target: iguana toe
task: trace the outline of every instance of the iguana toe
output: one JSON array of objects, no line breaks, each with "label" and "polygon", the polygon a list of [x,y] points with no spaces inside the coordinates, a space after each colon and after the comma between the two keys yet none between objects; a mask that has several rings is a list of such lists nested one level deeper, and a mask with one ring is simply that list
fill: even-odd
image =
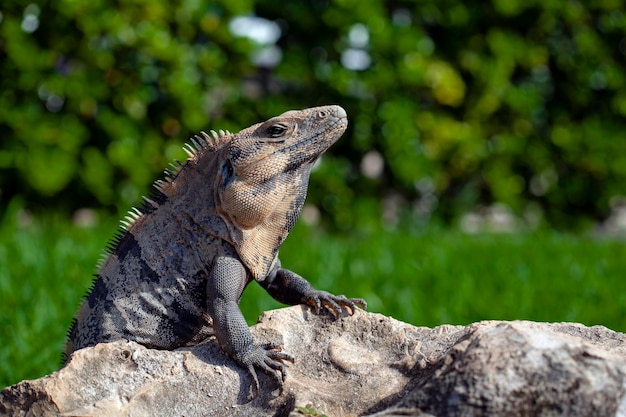
[{"label": "iguana toe", "polygon": [[260,370],[272,379],[274,386],[282,392],[284,388],[284,381],[286,377],[286,368],[283,362],[294,362],[294,358],[289,354],[282,352],[279,345],[273,343],[269,343],[264,345],[253,345],[250,350],[236,357],[237,361],[241,363],[247,370],[253,381],[253,392],[256,397],[260,391],[260,386],[257,374],[256,369]]},{"label": "iguana toe", "polygon": [[343,295],[336,296],[330,293],[323,291],[315,290],[315,292],[304,299],[305,304],[309,305],[315,309],[315,313],[319,314],[321,309],[323,308],[330,312],[335,318],[339,317],[345,309],[351,316],[356,310],[358,306],[365,310],[367,306],[365,300],[358,298],[347,298]]}]

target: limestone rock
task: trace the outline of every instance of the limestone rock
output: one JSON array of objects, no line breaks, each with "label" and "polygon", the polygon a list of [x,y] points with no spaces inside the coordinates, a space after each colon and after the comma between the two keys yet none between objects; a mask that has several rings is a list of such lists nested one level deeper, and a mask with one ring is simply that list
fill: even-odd
[{"label": "limestone rock", "polygon": [[0,415],[15,416],[79,415],[84,416],[299,416],[298,407],[307,407],[330,417],[347,415],[398,416],[626,416],[626,335],[599,326],[589,327],[572,323],[551,323],[485,321],[466,326],[417,327],[377,314],[362,312],[336,320],[313,314],[308,308],[298,306],[266,312],[251,332],[258,342],[278,342],[297,360],[289,368],[284,393],[271,392],[270,380],[260,373],[263,394],[250,399],[251,382],[245,371],[224,355],[213,339],[196,347],[167,351],[152,350],[132,342],[102,344],[75,352],[67,366],[48,376],[32,381],[24,381],[0,391]]}]

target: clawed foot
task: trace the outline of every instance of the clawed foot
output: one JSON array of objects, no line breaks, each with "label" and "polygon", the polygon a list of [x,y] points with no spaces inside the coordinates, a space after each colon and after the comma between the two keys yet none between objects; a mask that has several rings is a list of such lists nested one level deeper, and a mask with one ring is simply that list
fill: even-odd
[{"label": "clawed foot", "polygon": [[286,368],[283,362],[294,362],[294,358],[290,355],[281,351],[281,346],[272,343],[261,345],[252,345],[250,349],[241,355],[237,355],[236,359],[246,368],[253,381],[253,395],[256,396],[260,393],[260,385],[255,368],[257,368],[270,377],[275,385],[282,394],[284,387],[284,382],[286,375]]},{"label": "clawed foot", "polygon": [[314,308],[316,314],[319,314],[321,309],[323,308],[329,311],[337,319],[347,307],[347,313],[353,315],[358,307],[366,310],[367,304],[365,300],[358,298],[348,298],[343,295],[336,296],[325,291],[314,290],[316,291],[312,294],[304,298],[304,303]]}]

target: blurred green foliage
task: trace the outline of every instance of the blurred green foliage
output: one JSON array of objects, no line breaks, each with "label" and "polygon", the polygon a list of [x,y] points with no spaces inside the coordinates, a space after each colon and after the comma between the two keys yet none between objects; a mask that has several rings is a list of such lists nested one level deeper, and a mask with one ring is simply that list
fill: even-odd
[{"label": "blurred green foliage", "polygon": [[[207,2],[196,0],[169,2],[149,0],[83,2],[74,0],[19,2],[7,0],[0,7],[0,197],[4,203],[19,195],[31,206],[69,208],[102,206],[119,210],[135,203],[169,160],[184,157],[179,147],[185,138],[204,128],[237,130],[287,110],[334,102],[347,108],[352,128],[313,177],[310,198],[337,227],[350,229],[358,219],[352,212],[367,210],[371,217],[383,217],[391,204],[415,221],[436,217],[449,220],[480,205],[502,202],[521,215],[529,210],[542,213],[550,224],[568,227],[607,216],[611,199],[623,193],[626,180],[626,87],[626,15],[623,0],[588,2],[557,0],[494,0],[485,2],[313,0],[293,2],[235,0]],[[234,22],[245,15],[262,18]]]}]

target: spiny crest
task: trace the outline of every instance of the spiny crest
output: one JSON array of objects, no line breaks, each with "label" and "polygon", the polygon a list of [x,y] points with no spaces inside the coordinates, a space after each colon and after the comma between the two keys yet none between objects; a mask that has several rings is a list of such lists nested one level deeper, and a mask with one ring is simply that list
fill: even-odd
[{"label": "spiny crest", "polygon": [[119,228],[112,238],[106,245],[97,262],[95,270],[97,276],[108,260],[111,254],[113,254],[117,248],[129,232],[134,223],[146,214],[154,210],[158,207],[158,203],[152,199],[144,196],[144,201],[141,207],[132,207],[124,218],[120,220]]},{"label": "spiny crest", "polygon": [[105,262],[107,257],[115,251],[128,232],[128,231],[120,227],[118,230],[107,244],[104,249],[104,253],[102,254],[101,258],[105,258],[104,260]]},{"label": "spiny crest", "polygon": [[[70,326],[67,331],[66,334],[66,340],[70,340],[74,331],[74,330],[77,325],[78,321],[77,317],[73,317],[71,321]],[[64,351],[62,352],[61,353],[61,358],[60,366],[62,366],[67,363],[67,362],[69,358],[68,354]],[[89,290],[90,292],[93,288],[93,283],[91,287]],[[87,296],[83,297],[83,302],[85,301],[86,297]]]},{"label": "spiny crest", "polygon": [[170,183],[180,172],[189,160],[195,161],[202,154],[214,152],[231,139],[232,133],[228,131],[220,130],[219,131],[209,130],[210,135],[203,131],[199,135],[195,135],[190,139],[190,143],[186,143],[182,148],[189,156],[188,160],[184,162],[177,160],[169,165],[165,170],[165,178],[157,180],[153,183],[153,188],[148,196],[143,196],[143,200],[139,207],[134,207],[130,209],[125,217],[120,220],[120,227],[118,231],[108,243],[96,264],[96,272],[100,271],[111,255],[116,249],[132,227],[143,215],[148,214],[157,209],[167,198],[166,191]]},{"label": "spiny crest", "polygon": [[[104,266],[126,236],[129,233],[127,228],[127,222],[121,220],[119,229],[117,231],[107,244],[100,255],[96,263],[95,269],[94,276],[98,277]],[[91,289],[90,291],[87,293],[91,293]]]},{"label": "spiny crest", "polygon": [[143,214],[138,208],[134,207],[128,211],[128,213],[124,219],[120,220],[120,227],[125,230],[129,230],[132,226]]},{"label": "spiny crest", "polygon": [[159,192],[163,193],[169,182],[176,178],[182,169],[188,161],[196,161],[200,155],[214,152],[231,139],[232,133],[227,130],[220,130],[218,131],[210,130],[210,135],[203,131],[198,135],[194,135],[189,142],[184,145],[182,149],[187,153],[188,158],[185,162],[177,160],[164,170],[165,179],[161,180],[157,180],[152,184]]},{"label": "spiny crest", "polygon": [[189,158],[196,158],[199,152],[213,152],[219,148],[225,143],[229,141],[232,134],[228,131],[220,130],[217,132],[213,130],[210,130],[210,135],[203,131],[202,131],[200,135],[194,135],[194,137],[190,138],[190,143],[186,143],[183,147],[183,150],[188,154]]},{"label": "spiny crest", "polygon": [[95,275],[98,276],[98,274],[102,269],[107,261],[110,255],[110,253],[105,249],[100,255],[95,267]]}]

